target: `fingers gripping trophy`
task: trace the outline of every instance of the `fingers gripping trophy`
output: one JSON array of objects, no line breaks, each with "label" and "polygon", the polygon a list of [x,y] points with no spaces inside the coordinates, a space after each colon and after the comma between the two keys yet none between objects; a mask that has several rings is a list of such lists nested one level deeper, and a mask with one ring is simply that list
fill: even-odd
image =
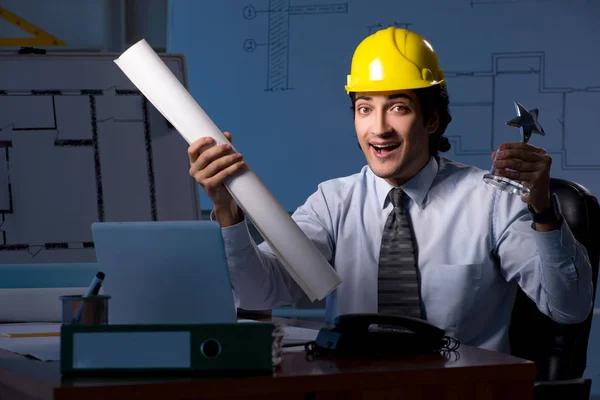
[{"label": "fingers gripping trophy", "polygon": [[[518,102],[513,102],[518,116],[505,123],[509,126],[519,128],[521,135],[521,142],[528,143],[532,134],[535,133],[545,137],[545,133],[538,121],[538,107],[529,111]],[[489,173],[483,176],[484,182],[500,190],[505,191],[511,194],[525,196],[529,194],[530,190],[519,181],[498,175],[496,170],[493,166]]]}]

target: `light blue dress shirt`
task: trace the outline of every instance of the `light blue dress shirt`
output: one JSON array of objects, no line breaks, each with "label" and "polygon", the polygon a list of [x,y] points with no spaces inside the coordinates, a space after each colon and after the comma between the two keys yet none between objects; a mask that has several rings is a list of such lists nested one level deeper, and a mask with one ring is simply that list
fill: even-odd
[{"label": "light blue dress shirt", "polygon": [[[441,157],[431,157],[429,163],[414,177],[402,186],[408,196],[407,200],[417,242],[423,312],[427,320],[464,344],[505,352],[509,352],[508,327],[517,289],[519,284],[542,312],[560,323],[578,323],[588,316],[592,306],[591,268],[585,248],[575,240],[567,224],[563,222],[560,229],[550,232],[538,232],[533,229],[532,220],[525,203],[519,197],[491,188],[481,180],[486,171]],[[341,276],[342,284],[328,296],[326,302],[326,321],[330,324],[337,315],[349,313],[377,312],[377,281],[378,259],[383,228],[392,206],[388,198],[391,185],[374,175],[367,165],[360,172],[350,176],[323,182],[292,217]],[[245,222],[222,229],[233,288],[241,307],[247,309],[265,309],[292,304],[304,295],[265,242],[257,246],[252,239]]]}]

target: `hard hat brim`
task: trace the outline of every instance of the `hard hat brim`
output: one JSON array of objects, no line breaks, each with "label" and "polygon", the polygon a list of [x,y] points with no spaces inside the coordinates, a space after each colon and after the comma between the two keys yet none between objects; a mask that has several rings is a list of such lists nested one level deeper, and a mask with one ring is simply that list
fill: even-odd
[{"label": "hard hat brim", "polygon": [[445,85],[445,80],[444,79],[437,81],[428,81],[422,80],[404,81],[399,85],[390,85],[390,82],[384,81],[372,81],[364,85],[356,84],[358,85],[345,85],[345,89],[348,95],[351,92],[379,92],[394,91],[415,89],[419,89],[429,87],[436,85]]}]

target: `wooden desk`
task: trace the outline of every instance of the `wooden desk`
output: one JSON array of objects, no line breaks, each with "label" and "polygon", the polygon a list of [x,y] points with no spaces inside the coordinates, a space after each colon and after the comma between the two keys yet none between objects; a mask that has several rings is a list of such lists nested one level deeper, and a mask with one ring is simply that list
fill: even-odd
[{"label": "wooden desk", "polygon": [[231,399],[238,398],[262,400],[271,399],[384,399],[397,398],[420,399],[507,399],[516,400],[533,398],[533,384],[535,376],[535,364],[507,355],[462,345],[458,350],[459,357],[444,358],[440,355],[419,356],[393,360],[357,360],[326,358],[307,360],[305,353],[289,353],[284,356],[282,368],[270,375],[247,377],[233,377],[205,378],[200,377],[126,378],[90,378],[62,379],[57,362],[40,362],[0,350],[0,399],[36,399],[81,400],[142,398],[147,399]]}]

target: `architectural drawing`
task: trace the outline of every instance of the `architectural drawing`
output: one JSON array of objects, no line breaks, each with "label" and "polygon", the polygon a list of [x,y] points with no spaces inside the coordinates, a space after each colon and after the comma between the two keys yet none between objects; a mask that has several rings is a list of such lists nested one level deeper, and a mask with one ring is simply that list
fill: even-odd
[{"label": "architectural drawing", "polygon": [[[497,128],[505,125],[505,120],[497,116],[498,107],[512,108],[512,101],[519,101],[529,108],[540,108],[540,121],[548,134],[542,141],[548,144],[546,149],[553,157],[562,170],[600,170],[600,162],[582,162],[581,158],[569,152],[569,140],[576,131],[569,126],[586,115],[577,115],[577,105],[582,101],[579,97],[584,94],[586,102],[593,102],[600,106],[600,85],[579,88],[573,87],[553,87],[547,82],[545,72],[546,66],[545,52],[532,52],[492,53],[490,69],[482,71],[446,71],[445,76],[449,83],[452,111],[458,115],[459,122],[451,124],[446,134],[453,144],[454,153],[459,156],[488,156],[500,142],[519,141],[517,136],[511,139],[510,134],[496,132]],[[473,133],[469,132],[469,144],[462,142],[463,135],[455,129],[463,129],[469,125],[481,132],[481,140],[473,139]],[[510,96],[515,96],[513,88],[515,84],[520,84],[519,95],[532,99],[530,103]],[[460,86],[467,93],[463,98],[458,90]],[[474,123],[468,123],[467,119],[459,120],[463,116],[469,116]],[[453,100],[453,93],[457,93],[457,100]]]},{"label": "architectural drawing", "polygon": [[290,17],[300,15],[344,14],[348,14],[348,3],[305,5],[293,5],[290,0],[269,0],[269,7],[265,10],[258,10],[252,5],[245,6],[242,13],[245,19],[251,20],[262,14],[267,14],[268,22],[268,31],[266,43],[259,43],[254,39],[250,38],[245,40],[243,46],[247,52],[253,52],[260,46],[265,46],[267,50],[267,76],[266,91],[276,91],[291,90],[289,79],[289,58],[290,28]]},{"label": "architectural drawing", "polygon": [[526,3],[543,3],[548,2],[554,0],[469,0],[471,7],[479,5],[496,5],[507,4],[512,5]]},{"label": "architectural drawing", "polygon": [[369,35],[374,33],[379,30],[387,28],[391,26],[394,26],[400,28],[410,29],[411,23],[407,23],[395,21],[394,22],[386,25],[384,25],[379,22],[376,23],[372,25],[367,25],[368,33]]},{"label": "architectural drawing", "polygon": [[[103,82],[97,82],[100,88],[76,89],[62,81],[64,89],[53,88],[46,90],[16,88],[7,81],[0,79],[0,206],[0,263],[94,262],[95,254],[90,225],[95,222],[124,221],[191,220],[200,218],[197,188],[188,177],[187,144],[138,90],[132,90],[108,62],[106,66],[114,75],[104,79],[116,81],[117,85],[108,86]],[[17,76],[14,72],[5,76]]]}]

